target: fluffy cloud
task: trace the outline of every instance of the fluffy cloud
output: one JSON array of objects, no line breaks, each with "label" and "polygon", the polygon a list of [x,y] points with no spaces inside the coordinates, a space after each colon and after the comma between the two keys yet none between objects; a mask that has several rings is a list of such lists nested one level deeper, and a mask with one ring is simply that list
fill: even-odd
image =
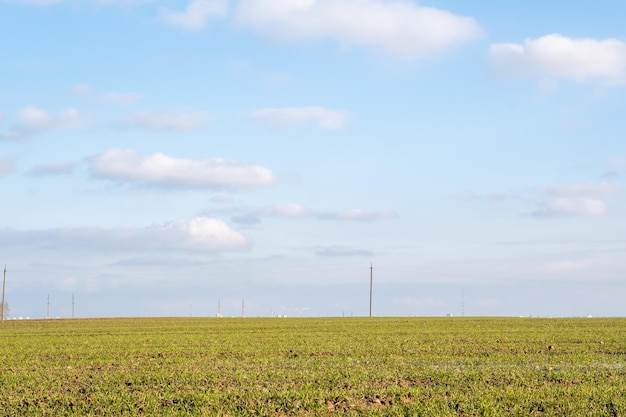
[{"label": "fluffy cloud", "polygon": [[448,11],[418,5],[407,0],[240,0],[236,9],[235,20],[240,27],[249,28],[275,38],[286,40],[301,40],[335,38],[344,44],[363,46],[406,59],[416,59],[477,38],[482,31],[474,18],[458,16]]},{"label": "fluffy cloud", "polygon": [[556,198],[542,205],[539,209],[533,212],[533,216],[537,218],[562,217],[576,216],[595,217],[604,215],[606,212],[606,204],[603,200],[588,198]]},{"label": "fluffy cloud", "polygon": [[557,34],[550,34],[537,39],[526,39],[523,44],[505,43],[491,45],[490,50],[491,58],[500,73],[518,77],[535,77],[562,78],[579,82],[598,80],[608,84],[621,84],[626,82],[626,43],[616,39],[597,40],[591,39],[573,39]]},{"label": "fluffy cloud", "polygon": [[213,120],[214,116],[208,112],[200,111],[185,112],[174,110],[176,111],[158,112],[142,112],[136,113],[127,117],[120,122],[121,126],[127,128],[136,128],[156,132],[186,132],[195,130],[202,127]]},{"label": "fluffy cloud", "polygon": [[17,115],[17,121],[7,130],[0,132],[0,139],[11,140],[20,140],[35,134],[42,133],[62,129],[72,129],[84,127],[88,125],[90,121],[90,117],[80,113],[76,109],[70,108],[55,114],[51,114],[44,110],[33,106],[28,106],[18,110]]},{"label": "fluffy cloud", "polygon": [[233,230],[224,222],[220,220],[206,217],[199,217],[190,221],[180,220],[166,225],[165,230],[170,234],[180,237],[179,242],[183,248],[208,250],[229,249],[237,249],[250,245],[245,237],[239,233]]},{"label": "fluffy cloud", "polygon": [[142,156],[130,149],[112,149],[89,159],[90,169],[93,176],[118,181],[177,188],[222,189],[270,185],[275,179],[273,173],[268,169],[263,167],[241,164],[221,159],[207,159],[195,160],[175,158],[159,153],[146,156]]},{"label": "fluffy cloud", "polygon": [[621,188],[610,184],[606,182],[573,183],[556,185],[536,189],[536,192],[546,200],[539,203],[536,210],[530,214],[537,218],[543,218],[576,216],[595,217],[604,215],[607,210],[607,203],[598,197],[605,197],[622,192]]},{"label": "fluffy cloud", "polygon": [[281,127],[286,125],[299,124],[304,124],[312,122],[320,128],[325,129],[337,129],[342,127],[349,117],[348,112],[332,110],[321,107],[312,106],[310,107],[270,108],[266,109],[260,109],[252,112],[247,115],[250,118],[261,122],[267,124],[272,127]]},{"label": "fluffy cloud", "polygon": [[175,11],[165,8],[160,8],[157,21],[166,24],[179,27],[186,30],[200,30],[206,27],[209,18],[218,18],[226,16],[228,9],[228,0],[192,0],[184,11]]},{"label": "fluffy cloud", "polygon": [[243,249],[248,247],[250,243],[243,235],[233,230],[224,222],[217,219],[205,217],[200,217],[190,220],[179,220],[156,226],[144,228],[116,228],[112,229],[92,228],[70,228],[28,231],[18,231],[11,229],[0,229],[0,245],[9,246],[30,246],[45,249],[77,248],[99,250],[103,249],[115,251],[142,251],[165,250],[212,252],[219,251]]}]

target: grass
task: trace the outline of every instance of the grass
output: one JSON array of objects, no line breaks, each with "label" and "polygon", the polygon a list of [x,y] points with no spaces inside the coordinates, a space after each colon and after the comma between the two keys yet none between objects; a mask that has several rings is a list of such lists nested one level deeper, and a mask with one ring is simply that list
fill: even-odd
[{"label": "grass", "polygon": [[240,319],[161,318],[157,319],[106,319],[3,322],[0,327],[0,415],[40,416],[97,415],[297,416],[363,415],[380,416],[626,416],[626,319],[412,318]]}]

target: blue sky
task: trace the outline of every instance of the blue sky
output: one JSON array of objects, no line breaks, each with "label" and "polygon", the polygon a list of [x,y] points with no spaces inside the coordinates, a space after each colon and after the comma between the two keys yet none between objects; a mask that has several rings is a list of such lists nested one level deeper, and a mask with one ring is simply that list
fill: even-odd
[{"label": "blue sky", "polygon": [[626,4],[619,2],[486,2],[381,0],[222,0],[160,1],[143,0],[1,0],[0,5],[0,255],[0,262],[7,264],[7,299],[14,317],[45,317],[49,295],[51,316],[69,317],[74,294],[77,316],[207,316],[240,314],[243,300],[246,316],[335,316],[368,314],[370,264],[374,264],[374,315],[451,315],[623,316],[626,291],[625,184],[626,33],[623,26]]}]

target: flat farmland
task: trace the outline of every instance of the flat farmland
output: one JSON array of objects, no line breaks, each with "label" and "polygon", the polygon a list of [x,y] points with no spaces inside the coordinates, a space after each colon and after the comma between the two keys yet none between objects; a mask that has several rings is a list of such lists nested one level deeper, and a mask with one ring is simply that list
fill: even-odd
[{"label": "flat farmland", "polygon": [[451,318],[163,318],[8,321],[0,323],[0,415],[5,416],[132,416],[136,415],[193,416],[566,416],[626,416],[626,319]]}]

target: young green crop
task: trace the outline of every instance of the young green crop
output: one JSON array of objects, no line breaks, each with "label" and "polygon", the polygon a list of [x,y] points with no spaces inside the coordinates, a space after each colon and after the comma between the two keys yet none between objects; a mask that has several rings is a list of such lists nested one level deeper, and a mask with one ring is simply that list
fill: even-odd
[{"label": "young green crop", "polygon": [[626,416],[626,319],[407,318],[257,319],[162,319],[59,320],[3,322],[0,331],[0,415],[64,416],[71,415],[260,416],[328,416],[332,415],[411,416]]}]

